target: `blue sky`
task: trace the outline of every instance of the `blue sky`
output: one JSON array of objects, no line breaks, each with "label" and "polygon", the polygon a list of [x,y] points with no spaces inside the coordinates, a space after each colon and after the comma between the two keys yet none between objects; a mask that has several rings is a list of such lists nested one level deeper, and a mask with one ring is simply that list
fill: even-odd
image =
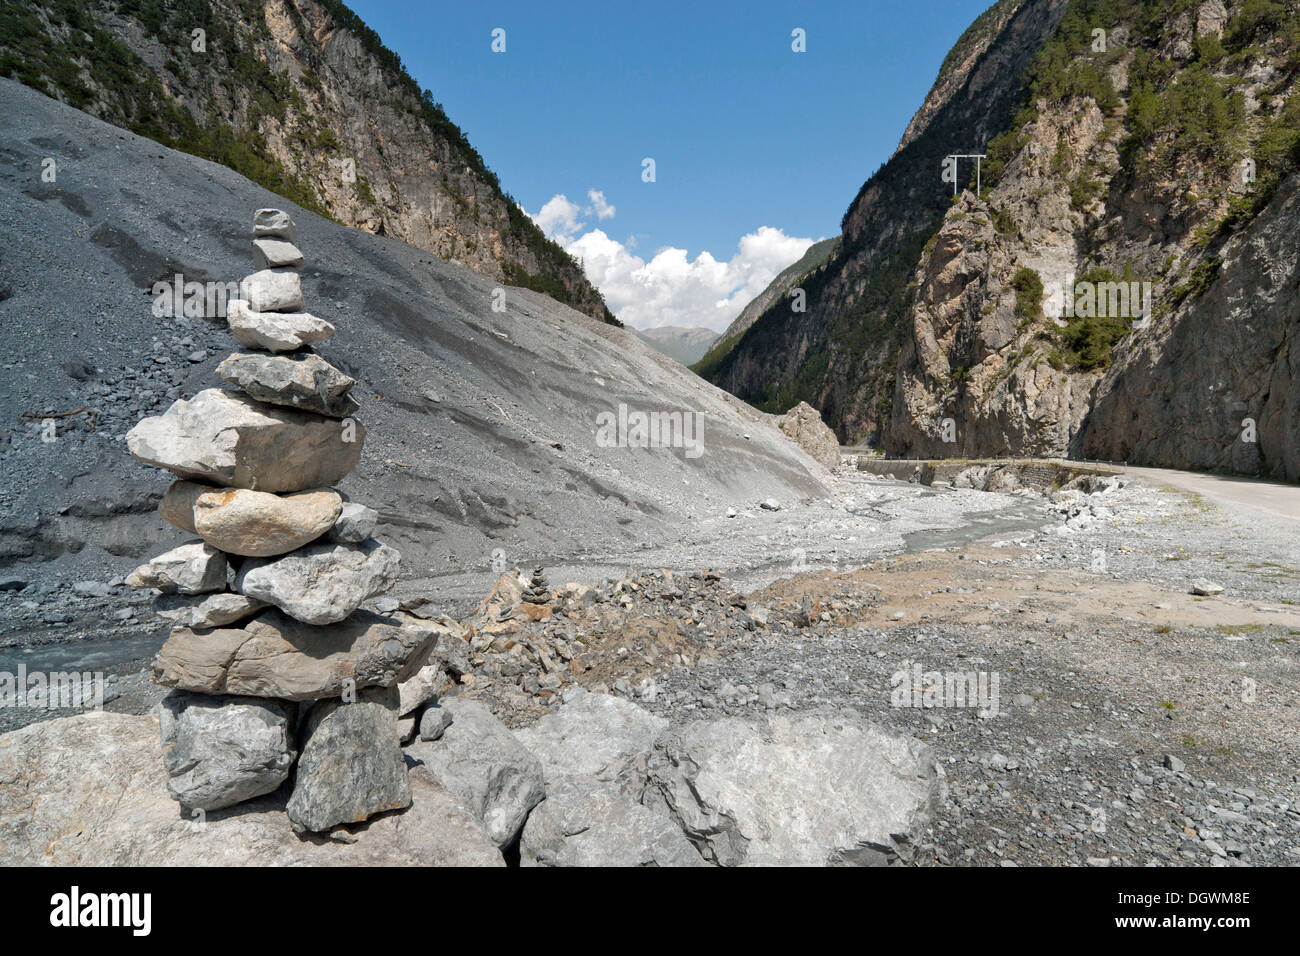
[{"label": "blue sky", "polygon": [[[350,0],[350,5],[401,58],[418,83],[431,90],[518,202],[579,258],[616,313],[634,325],[703,325],[720,329],[812,240],[837,234],[841,217],[862,183],[888,158],[953,42],[993,0],[701,3],[474,2],[451,4],[378,0]],[[806,32],[806,53],[791,51],[793,29]],[[642,182],[642,160],[654,158],[656,182]],[[505,29],[505,53],[492,52],[492,30]]]}]

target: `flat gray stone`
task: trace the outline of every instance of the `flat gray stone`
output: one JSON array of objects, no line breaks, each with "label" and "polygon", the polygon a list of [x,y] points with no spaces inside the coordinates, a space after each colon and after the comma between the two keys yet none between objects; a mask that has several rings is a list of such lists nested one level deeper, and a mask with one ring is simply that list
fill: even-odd
[{"label": "flat gray stone", "polygon": [[410,678],[423,666],[439,640],[440,631],[413,618],[385,617],[360,610],[341,623],[327,626],[306,625],[274,610],[262,613],[244,626],[203,630],[176,628],[156,656],[153,665],[154,681],[164,686],[211,694],[229,694],[297,700],[312,700],[340,696],[349,688],[390,687]]},{"label": "flat gray stone", "polygon": [[245,347],[264,349],[273,352],[288,352],[303,348],[312,343],[331,339],[336,331],[331,323],[305,312],[283,312],[261,311],[254,309],[248,301],[239,299],[227,302],[227,321],[233,337]]},{"label": "flat gray stone", "polygon": [[348,393],[356,382],[315,353],[306,352],[301,354],[274,355],[233,353],[218,366],[217,373],[221,378],[241,388],[257,401],[313,412],[335,418],[345,418],[355,413],[360,406]]},{"label": "flat gray stone", "polygon": [[224,591],[204,595],[160,594],[154,599],[153,608],[159,616],[178,625],[193,628],[207,628],[222,627],[244,619],[266,607],[264,603],[239,594]]},{"label": "flat gray stone", "polygon": [[580,687],[569,693],[558,710],[515,732],[516,739],[541,761],[548,782],[566,775],[582,775],[607,779],[617,774],[628,760],[651,751],[654,741],[668,726],[668,721],[652,714],[632,702],[609,695],[591,693]]},{"label": "flat gray stone", "polygon": [[294,243],[282,239],[266,237],[253,240],[254,261],[260,269],[288,268],[296,268],[302,265],[303,259],[302,253]]}]

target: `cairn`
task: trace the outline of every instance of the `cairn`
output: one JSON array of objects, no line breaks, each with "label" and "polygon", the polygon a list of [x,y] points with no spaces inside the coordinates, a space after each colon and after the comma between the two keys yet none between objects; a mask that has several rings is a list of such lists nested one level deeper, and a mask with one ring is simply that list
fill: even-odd
[{"label": "cairn", "polygon": [[544,575],[544,569],[540,566],[534,568],[529,582],[522,592],[521,601],[536,605],[548,605],[551,600],[548,583]]},{"label": "cairn", "polygon": [[131,456],[176,474],[158,509],[162,519],[198,537],[135,569],[127,583],[159,591],[154,607],[175,625],[152,665],[155,682],[174,689],[162,704],[160,721],[169,792],[193,812],[221,809],[278,790],[297,766],[287,812],[295,830],[325,831],[411,804],[411,794],[398,734],[399,684],[417,673],[437,640],[436,631],[409,617],[391,617],[359,609],[362,602],[388,591],[397,580],[398,551],[371,538],[378,514],[331,488],[358,464],[366,429],[351,417],[359,405],[348,393],[356,382],[310,348],[334,335],[333,325],[304,311],[295,225],[284,211],[263,208],[254,214],[254,253],[259,270],[242,280],[241,298],[227,303],[229,331],[247,351],[232,353],[216,371],[232,387],[207,389],[136,425],[126,437]]}]

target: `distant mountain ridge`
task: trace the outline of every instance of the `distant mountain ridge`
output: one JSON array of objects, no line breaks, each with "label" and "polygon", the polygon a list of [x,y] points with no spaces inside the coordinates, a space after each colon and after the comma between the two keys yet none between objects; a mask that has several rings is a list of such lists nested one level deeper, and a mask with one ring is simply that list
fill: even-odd
[{"label": "distant mountain ridge", "polygon": [[227,166],[267,188],[340,223],[398,239],[499,281],[540,291],[606,322],[616,321],[573,257],[549,240],[501,186],[496,176],[427,90],[423,92],[373,30],[339,0],[54,0],[48,3],[0,0],[0,76],[9,76],[117,126]]},{"label": "distant mountain ridge", "polygon": [[709,329],[672,326],[663,326],[641,330],[634,330],[637,336],[659,351],[681,364],[688,366],[699,360],[718,337],[718,333]]}]

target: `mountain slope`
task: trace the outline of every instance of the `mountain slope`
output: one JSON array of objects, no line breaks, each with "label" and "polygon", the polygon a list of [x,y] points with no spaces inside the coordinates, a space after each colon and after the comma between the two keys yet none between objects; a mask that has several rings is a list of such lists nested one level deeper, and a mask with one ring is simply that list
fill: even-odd
[{"label": "mountain slope", "polygon": [[[1025,74],[1028,94],[1012,125],[989,146],[988,188],[979,196],[963,193],[919,262],[884,448],[902,454],[1071,454],[1182,468],[1219,469],[1300,479],[1300,202],[1300,3],[1262,1],[1175,3],[1147,0],[1078,0]],[[1139,292],[1148,300],[1148,317],[1140,315]],[[1106,50],[1094,43],[1103,30]]]},{"label": "mountain slope", "polygon": [[711,346],[694,369],[706,379],[756,320],[779,300],[783,300],[809,274],[823,265],[833,253],[838,241],[837,237],[816,242],[796,261],[776,276],[763,291],[750,302]]},{"label": "mountain slope", "polygon": [[635,331],[636,336],[651,346],[684,366],[688,366],[700,359],[718,337],[718,333],[706,328],[689,328],[673,326],[664,326]]},{"label": "mountain slope", "polygon": [[889,416],[897,359],[903,332],[909,279],[926,242],[940,223],[951,198],[939,176],[944,155],[975,152],[1009,124],[1019,97],[1019,77],[1064,13],[1065,0],[1025,0],[1004,20],[985,21],[990,37],[965,38],[971,49],[984,49],[967,64],[964,58],[951,86],[932,90],[928,121],[918,122],[914,137],[866,182],[844,216],[840,243],[829,262],[806,281],[807,312],[792,314],[788,303],[777,302],[758,319],[708,375],[710,380],[763,409],[781,411],[804,399],[816,407],[845,443],[873,437]]},{"label": "mountain slope", "polygon": [[[102,122],[11,81],[0,80],[0,245],[24,254],[0,258],[0,403],[8,411],[0,425],[0,566],[105,550],[124,559],[158,552],[182,537],[154,513],[167,477],[129,457],[122,437],[142,416],[158,414],[178,398],[221,385],[214,367],[237,346],[221,319],[154,316],[153,282],[180,274],[194,282],[233,282],[252,271],[252,210],[279,202],[292,213],[306,261],[301,274],[308,308],[335,324],[339,333],[318,351],[359,381],[353,392],[368,432],[359,467],[342,482],[343,490],[381,509],[381,537],[400,548],[406,576],[488,571],[498,549],[510,563],[635,551],[646,544],[676,540],[693,526],[692,516],[713,515],[772,496],[790,502],[826,495],[825,472],[759,413],[643,345],[630,331],[599,322],[528,289],[506,288],[504,313],[492,309],[498,282],[429,256],[404,243],[340,226],[283,201],[222,166],[177,152]],[[598,414],[641,409],[701,414],[703,454],[689,458],[682,448],[609,447],[598,438]],[[40,180],[46,156],[62,170],[54,184]]]},{"label": "mountain slope", "polygon": [[339,0],[82,0],[0,0],[0,76],[9,76],[120,127],[223,164],[279,194],[344,224],[401,240],[494,279],[542,291],[599,319],[615,321],[574,260],[547,238],[503,190],[496,177],[427,90],[422,91],[376,34]]}]

